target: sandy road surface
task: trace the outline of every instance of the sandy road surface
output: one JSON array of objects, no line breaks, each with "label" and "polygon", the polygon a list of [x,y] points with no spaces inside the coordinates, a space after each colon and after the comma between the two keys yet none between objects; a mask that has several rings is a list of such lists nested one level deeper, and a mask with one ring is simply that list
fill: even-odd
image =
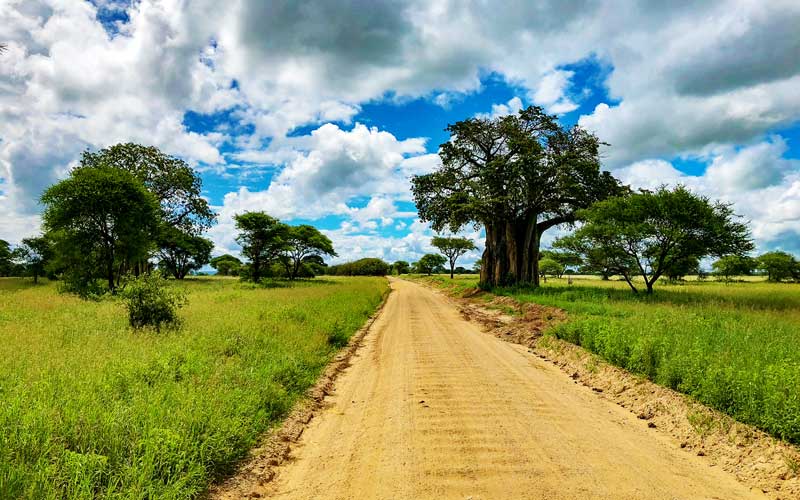
[{"label": "sandy road surface", "polygon": [[339,379],[329,406],[315,417],[265,493],[271,498],[394,499],[437,498],[507,499],[512,498],[562,499],[731,499],[762,498],[723,471],[682,450],[632,415],[577,384],[555,367],[527,353],[525,349],[482,333],[477,325],[467,322],[443,296],[419,285],[395,279],[392,294],[349,369]]}]

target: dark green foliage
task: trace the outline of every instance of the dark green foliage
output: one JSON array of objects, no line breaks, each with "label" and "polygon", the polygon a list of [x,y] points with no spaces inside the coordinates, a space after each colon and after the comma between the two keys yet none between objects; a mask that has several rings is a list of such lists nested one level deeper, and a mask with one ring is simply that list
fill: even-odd
[{"label": "dark green foliage", "polygon": [[331,275],[346,276],[384,276],[388,274],[390,270],[389,264],[378,258],[365,258],[351,262],[335,265],[328,266],[327,273]]},{"label": "dark green foliage", "polygon": [[54,243],[53,248],[61,266],[66,269],[65,278],[67,288],[85,296],[95,287],[93,283],[96,279],[104,278],[110,291],[114,291],[120,278],[130,263],[146,261],[159,221],[159,211],[157,202],[140,181],[127,172],[116,168],[99,165],[93,168],[79,168],[71,172],[69,177],[47,189],[41,199],[44,206],[43,225]]},{"label": "dark green foliage", "polygon": [[12,273],[13,265],[12,254],[12,250],[10,245],[7,241],[0,239],[0,276],[10,276]]},{"label": "dark green foliage", "polygon": [[158,273],[149,273],[135,277],[131,276],[126,279],[121,295],[125,302],[128,312],[130,326],[136,328],[151,327],[158,331],[164,326],[176,328],[179,324],[178,309],[185,304],[185,296],[182,292],[169,286],[164,278]]},{"label": "dark green foliage", "polygon": [[600,140],[580,127],[564,129],[555,117],[548,115],[539,107],[530,107],[517,114],[494,119],[470,118],[447,127],[451,139],[440,146],[442,166],[431,174],[415,176],[412,180],[412,190],[421,220],[430,222],[436,232],[448,227],[454,233],[467,224],[485,227],[486,242],[481,269],[481,284],[489,286],[522,283],[538,284],[538,256],[541,234],[552,227],[575,221],[575,210],[587,207],[598,200],[625,192],[618,182],[607,172],[601,172],[599,156]]},{"label": "dark green foliage", "polygon": [[712,268],[715,274],[725,280],[729,280],[736,276],[747,276],[752,274],[756,266],[756,261],[751,256],[729,255],[720,258],[712,264]]},{"label": "dark green foliage", "polygon": [[156,242],[158,247],[159,266],[167,271],[177,279],[184,279],[187,274],[200,268],[209,262],[213,243],[208,239],[188,233],[175,227],[164,225],[160,228]]},{"label": "dark green foliage", "polygon": [[450,277],[453,278],[454,270],[457,259],[466,252],[476,249],[476,247],[472,241],[466,238],[446,237],[434,236],[431,243],[435,247],[447,258],[450,266]]},{"label": "dark green foliage", "polygon": [[712,204],[706,197],[695,195],[682,186],[671,190],[663,187],[654,192],[644,191],[624,197],[617,197],[599,202],[579,214],[584,224],[574,235],[581,245],[599,253],[611,272],[622,275],[634,292],[639,291],[631,278],[637,275],[642,276],[648,293],[652,293],[654,282],[669,272],[676,274],[693,265],[694,261],[709,255],[743,254],[751,250],[753,246],[747,226],[738,220],[729,205],[718,202]]},{"label": "dark green foliage", "polygon": [[287,247],[284,253],[284,260],[287,274],[290,279],[295,279],[303,272],[307,277],[309,273],[308,269],[303,270],[303,265],[304,259],[314,256],[320,257],[324,256],[335,257],[336,253],[333,248],[331,240],[316,228],[309,225],[289,226],[287,238]]},{"label": "dark green foliage", "polygon": [[409,273],[410,265],[407,261],[399,260],[393,263],[391,267],[393,273],[400,275]]},{"label": "dark green foliage", "polygon": [[444,271],[444,265],[448,262],[444,256],[437,254],[426,254],[415,264],[416,272],[423,274],[439,273]]},{"label": "dark green foliage", "polygon": [[112,167],[128,172],[141,181],[149,192],[153,194],[160,206],[162,219],[165,224],[189,234],[198,235],[213,225],[216,216],[202,196],[202,181],[199,175],[183,160],[165,154],[155,147],[129,143],[115,145],[95,152],[84,151],[78,169],[104,167]]},{"label": "dark green foliage", "polygon": [[21,245],[14,250],[14,254],[15,258],[21,261],[25,275],[32,276],[34,280],[34,283],[38,283],[38,278],[45,275],[49,263],[53,256],[52,242],[45,236],[38,236],[40,237],[23,238]]},{"label": "dark green foliage", "polygon": [[759,256],[756,260],[756,267],[763,272],[767,274],[768,280],[777,282],[789,279],[800,280],[800,263],[791,254],[781,251],[772,251]]},{"label": "dark green foliage", "polygon": [[255,282],[259,282],[264,277],[268,267],[279,259],[289,248],[288,242],[290,227],[276,219],[262,212],[248,212],[233,216],[239,233],[236,240],[242,247],[242,254],[249,259],[249,265],[245,272],[240,271],[240,277]]},{"label": "dark green foliage", "polygon": [[565,269],[563,265],[557,261],[549,257],[545,257],[539,260],[539,271],[540,275],[544,277],[548,275],[556,277],[561,277]]},{"label": "dark green foliage", "polygon": [[228,254],[224,254],[224,255],[212,258],[210,261],[210,266],[217,270],[217,274],[224,276],[238,276],[242,263],[240,259]]}]

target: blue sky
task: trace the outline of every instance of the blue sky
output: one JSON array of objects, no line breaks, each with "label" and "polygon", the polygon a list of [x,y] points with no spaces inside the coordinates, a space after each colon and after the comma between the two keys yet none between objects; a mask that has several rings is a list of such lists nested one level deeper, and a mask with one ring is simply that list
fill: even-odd
[{"label": "blue sky", "polygon": [[[585,126],[611,145],[603,151],[604,167],[635,188],[681,183],[708,196],[730,202],[750,221],[759,250],[779,248],[800,253],[800,65],[800,6],[793,1],[761,3],[738,0],[701,4],[649,4],[637,2],[510,2],[500,8],[490,2],[269,2],[232,0],[223,11],[211,0],[72,1],[13,0],[0,14],[0,38],[10,45],[0,64],[0,237],[15,242],[37,230],[39,223],[38,195],[44,187],[64,177],[84,149],[98,149],[124,140],[150,144],[188,161],[202,173],[204,192],[219,213],[219,224],[209,232],[218,253],[238,251],[231,216],[245,210],[264,210],[289,222],[316,224],[333,239],[341,260],[369,256],[413,261],[430,249],[431,230],[418,219],[408,188],[408,177],[437,168],[437,146],[448,138],[444,127],[463,118],[513,113],[523,106],[540,105],[567,124]],[[481,230],[469,226],[462,232],[481,246]],[[480,255],[475,251],[463,261],[468,264]]]}]

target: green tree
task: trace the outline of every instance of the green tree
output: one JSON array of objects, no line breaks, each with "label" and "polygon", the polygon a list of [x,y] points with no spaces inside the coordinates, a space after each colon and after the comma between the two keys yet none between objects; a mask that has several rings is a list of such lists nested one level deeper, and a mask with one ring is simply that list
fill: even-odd
[{"label": "green tree", "polygon": [[676,282],[681,280],[688,275],[700,275],[700,259],[696,256],[688,256],[681,259],[677,259],[673,261],[667,266],[665,268],[664,274],[670,282]]},{"label": "green tree", "polygon": [[44,236],[24,238],[20,246],[15,249],[16,256],[22,263],[26,274],[33,277],[34,283],[38,283],[38,277],[46,275],[46,269],[53,255],[52,245],[50,239]]},{"label": "green tree", "polygon": [[410,264],[407,261],[399,260],[392,263],[392,269],[397,272],[398,275],[407,274],[410,268]]},{"label": "green tree", "polygon": [[779,282],[788,279],[797,278],[800,273],[800,264],[791,254],[781,251],[773,251],[765,253],[758,257],[756,261],[758,269],[766,273],[769,281]]},{"label": "green tree", "polygon": [[334,257],[337,255],[333,248],[331,240],[316,228],[309,225],[301,225],[297,226],[289,226],[285,239],[287,244],[284,253],[284,260],[288,277],[293,280],[297,277],[302,265],[304,259],[312,255]]},{"label": "green tree", "polygon": [[7,276],[11,275],[13,266],[13,261],[12,250],[10,245],[7,241],[0,239],[0,276]]},{"label": "green tree", "polygon": [[582,259],[577,253],[569,251],[549,250],[540,251],[540,267],[542,264],[542,260],[548,259],[553,261],[560,265],[560,272],[557,273],[557,277],[561,277],[568,268],[576,268],[582,264]]},{"label": "green tree", "polygon": [[96,277],[106,278],[108,290],[114,292],[120,277],[129,262],[145,261],[153,243],[153,238],[159,222],[158,203],[137,178],[118,168],[99,166],[89,169],[83,168],[73,170],[68,178],[48,188],[40,198],[44,206],[43,221],[46,231],[55,237],[55,250],[59,257],[69,259],[65,266],[70,270],[68,278],[73,289],[79,293],[85,294]]},{"label": "green tree", "polygon": [[425,254],[416,264],[418,272],[421,273],[430,275],[433,273],[443,270],[443,267],[447,261],[445,257],[439,254]]},{"label": "green tree", "polygon": [[592,245],[588,240],[571,235],[566,235],[555,240],[552,248],[561,249],[576,256],[577,264],[580,272],[588,274],[599,274],[603,280],[608,280],[612,273],[611,267],[611,263],[608,258],[608,254],[601,248]]},{"label": "green tree", "polygon": [[216,221],[216,215],[211,209],[206,199],[202,197],[202,179],[184,160],[167,155],[154,147],[130,143],[115,145],[95,152],[85,151],[77,169],[103,167],[114,167],[128,172],[141,181],[159,203],[164,224],[180,229],[189,234],[199,235]]},{"label": "green tree", "polygon": [[226,254],[210,259],[210,264],[221,276],[237,276],[242,265],[241,260],[229,254]]},{"label": "green tree", "polygon": [[714,274],[727,281],[736,276],[746,276],[751,275],[756,267],[756,260],[748,256],[732,255],[728,255],[720,258],[711,264]]},{"label": "green tree", "polygon": [[472,241],[466,238],[449,237],[433,236],[431,244],[438,249],[448,260],[450,268],[450,277],[453,279],[455,265],[459,257],[468,251],[476,249],[476,247]]},{"label": "green tree", "polygon": [[412,177],[412,190],[421,220],[430,222],[434,230],[439,231],[446,227],[455,232],[468,224],[485,227],[486,241],[482,261],[480,282],[482,286],[490,286],[526,283],[538,284],[538,257],[541,235],[551,227],[575,222],[575,210],[587,207],[598,200],[625,192],[618,182],[609,173],[600,171],[599,147],[601,142],[595,136],[579,127],[567,129],[561,127],[556,117],[545,114],[540,107],[530,107],[517,114],[494,119],[472,118],[447,127],[451,139],[440,146],[441,167],[433,173]]},{"label": "green tree", "polygon": [[554,259],[547,257],[540,259],[538,268],[539,270],[540,276],[544,277],[544,276],[548,275],[556,277],[562,277],[564,270],[564,265]]},{"label": "green tree", "polygon": [[341,264],[329,266],[328,270],[328,274],[332,275],[349,276],[384,276],[388,273],[390,268],[389,264],[378,258],[364,258],[352,262],[348,262]]},{"label": "green tree", "polygon": [[648,294],[652,293],[654,283],[673,266],[689,258],[699,259],[709,255],[743,254],[751,250],[753,246],[747,226],[738,220],[730,206],[719,202],[711,203],[707,198],[693,194],[682,185],[672,190],[663,187],[654,192],[644,191],[624,197],[617,197],[599,202],[579,214],[585,224],[574,234],[582,243],[603,253],[603,258],[609,265],[612,272],[622,275],[633,291],[639,292],[632,280],[637,273],[643,278]]},{"label": "green tree", "polygon": [[247,279],[255,282],[259,282],[270,265],[278,261],[289,248],[288,242],[290,227],[263,212],[247,212],[233,216],[239,233],[236,240],[241,246],[243,255],[250,260]]},{"label": "green tree", "polygon": [[160,229],[157,241],[158,245],[159,266],[170,273],[177,279],[184,279],[187,274],[200,268],[209,262],[211,252],[214,244],[208,239],[188,233],[176,227],[163,225]]}]

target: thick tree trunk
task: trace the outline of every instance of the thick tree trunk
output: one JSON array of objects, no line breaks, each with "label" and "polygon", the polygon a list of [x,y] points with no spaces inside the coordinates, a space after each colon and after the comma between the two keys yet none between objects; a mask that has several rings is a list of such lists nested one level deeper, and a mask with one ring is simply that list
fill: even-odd
[{"label": "thick tree trunk", "polygon": [[495,221],[485,224],[486,236],[486,242],[482,260],[480,279],[480,286],[485,287],[503,286],[532,283],[535,287],[539,285],[538,268],[539,244],[539,236],[536,226],[536,215],[531,215],[511,221]]}]

